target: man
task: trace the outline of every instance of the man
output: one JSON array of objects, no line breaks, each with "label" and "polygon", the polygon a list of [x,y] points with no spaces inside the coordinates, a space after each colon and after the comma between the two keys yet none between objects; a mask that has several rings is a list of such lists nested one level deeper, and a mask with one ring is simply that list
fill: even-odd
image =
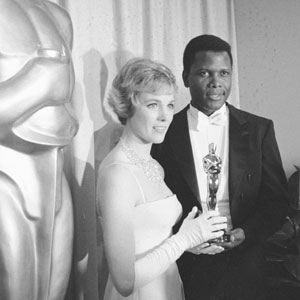
[{"label": "man", "polygon": [[178,264],[185,290],[187,300],[227,299],[232,300],[256,300],[265,299],[263,268],[264,262],[262,248],[262,242],[282,225],[287,213],[287,184],[276,140],[272,121],[240,110],[227,103],[231,88],[232,72],[232,57],[230,44],[213,35],[201,35],[191,40],[185,48],[183,60],[183,79],[185,86],[190,89],[191,103],[175,116],[163,143],[153,148],[153,155],[162,165],[165,171],[165,180],[169,187],[178,197],[183,207],[183,219],[192,207],[197,205],[202,212],[208,209],[206,202],[208,196],[207,177],[203,164],[203,158],[209,154],[209,148],[214,148],[216,156],[221,159],[221,168],[218,178],[217,195],[217,208],[228,220],[227,232],[231,241],[219,244],[212,243],[201,245],[184,254]]}]

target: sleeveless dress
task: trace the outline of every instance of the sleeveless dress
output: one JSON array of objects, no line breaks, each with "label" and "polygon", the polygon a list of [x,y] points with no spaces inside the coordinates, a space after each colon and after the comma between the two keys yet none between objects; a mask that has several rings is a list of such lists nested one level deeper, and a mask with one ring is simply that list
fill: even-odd
[{"label": "sleeveless dress", "polygon": [[[146,202],[145,199],[144,194],[137,178],[134,175],[143,196],[143,202],[137,205],[134,210],[134,221],[133,219],[136,253],[136,257],[140,258],[163,243],[166,239],[170,237],[172,233],[172,228],[178,220],[182,212],[182,208],[175,194],[163,199],[150,202]],[[184,296],[182,283],[176,263],[172,263],[166,271],[144,286],[135,291],[129,297],[123,297],[115,288],[109,274],[109,276],[105,291],[104,300],[119,300],[123,299],[130,300],[184,300]]]}]

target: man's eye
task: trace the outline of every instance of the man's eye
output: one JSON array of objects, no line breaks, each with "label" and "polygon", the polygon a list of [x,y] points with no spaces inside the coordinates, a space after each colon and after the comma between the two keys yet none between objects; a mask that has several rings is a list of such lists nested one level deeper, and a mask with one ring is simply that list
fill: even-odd
[{"label": "man's eye", "polygon": [[208,72],[206,71],[199,71],[198,74],[200,77],[207,77],[208,76]]},{"label": "man's eye", "polygon": [[171,109],[174,109],[174,105],[175,104],[171,103],[167,106]]},{"label": "man's eye", "polygon": [[228,71],[223,70],[225,71],[221,71],[221,75],[222,77],[226,77],[230,75],[230,72]]}]

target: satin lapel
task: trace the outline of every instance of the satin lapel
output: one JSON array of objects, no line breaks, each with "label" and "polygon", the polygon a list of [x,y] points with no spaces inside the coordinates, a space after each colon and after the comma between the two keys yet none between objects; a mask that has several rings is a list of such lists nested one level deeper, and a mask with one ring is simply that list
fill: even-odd
[{"label": "satin lapel", "polygon": [[171,146],[175,155],[175,158],[186,181],[193,193],[199,204],[200,199],[197,180],[191,144],[189,133],[187,115],[187,111],[188,107],[187,107],[177,114],[173,121],[172,132],[170,136],[171,140]]},{"label": "satin lapel", "polygon": [[244,173],[246,169],[247,155],[249,147],[249,137],[248,122],[240,112],[232,106],[228,104],[230,114],[229,129],[229,187],[229,198],[231,202],[234,202],[235,197],[239,195],[241,181]]}]

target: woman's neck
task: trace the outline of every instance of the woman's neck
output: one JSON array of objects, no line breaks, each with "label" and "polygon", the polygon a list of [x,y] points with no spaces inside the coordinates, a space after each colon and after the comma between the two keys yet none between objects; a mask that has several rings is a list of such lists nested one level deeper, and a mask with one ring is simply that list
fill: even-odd
[{"label": "woman's neck", "polygon": [[121,138],[128,146],[134,150],[139,157],[144,159],[148,159],[152,156],[150,154],[152,143],[145,143],[136,136],[131,133],[127,132],[124,129],[124,131]]}]

